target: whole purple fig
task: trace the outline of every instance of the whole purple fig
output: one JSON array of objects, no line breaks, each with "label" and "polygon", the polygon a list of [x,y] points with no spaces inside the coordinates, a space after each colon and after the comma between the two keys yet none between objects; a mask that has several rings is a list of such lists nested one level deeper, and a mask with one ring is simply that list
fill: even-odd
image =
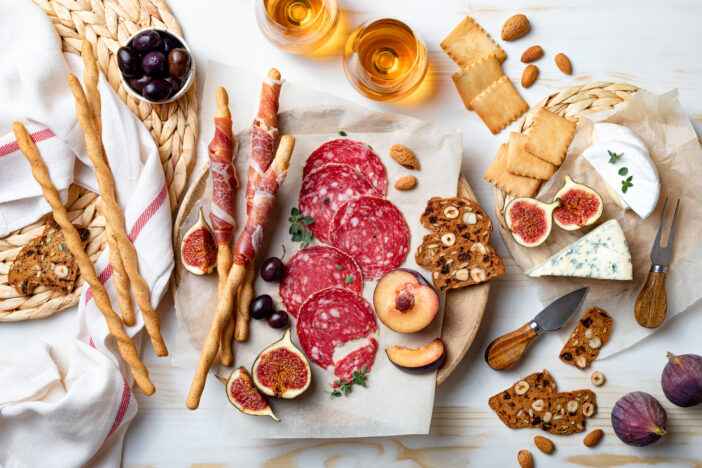
[{"label": "whole purple fig", "polygon": [[667,418],[665,410],[655,398],[646,392],[632,392],[619,399],[612,410],[611,419],[613,428],[616,434],[624,443],[634,446],[647,446],[657,441],[666,434]]},{"label": "whole purple fig", "polygon": [[668,352],[668,361],[662,372],[661,381],[663,391],[668,400],[675,405],[682,407],[691,407],[702,403],[702,356],[690,354],[676,356]]}]

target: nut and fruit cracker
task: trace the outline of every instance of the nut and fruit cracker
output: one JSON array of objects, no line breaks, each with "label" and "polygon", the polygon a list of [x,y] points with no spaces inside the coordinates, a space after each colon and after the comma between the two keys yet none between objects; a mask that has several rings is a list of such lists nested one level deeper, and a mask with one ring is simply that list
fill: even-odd
[{"label": "nut and fruit cracker", "polygon": [[443,50],[462,68],[468,67],[482,58],[493,55],[502,63],[506,58],[506,54],[504,50],[492,40],[488,34],[471,17],[467,16],[464,20],[455,27],[449,35],[444,38],[440,45]]},{"label": "nut and fruit cracker", "polygon": [[547,397],[548,395],[556,393],[557,387],[554,379],[546,369],[541,372],[533,373],[518,381],[509,388],[493,396],[489,400],[489,406],[498,416],[503,422],[507,426],[514,429],[524,427],[531,427],[531,423],[520,417],[525,409],[536,399]]},{"label": "nut and fruit cracker", "polygon": [[507,169],[507,162],[508,144],[504,143],[500,147],[496,155],[484,176],[485,180],[508,193],[518,197],[532,197],[536,194],[542,180],[521,176],[510,173]]},{"label": "nut and fruit cracker", "polygon": [[556,171],[558,167],[534,155],[525,149],[525,145],[527,137],[524,133],[510,132],[509,145],[507,155],[507,168],[510,173],[517,175],[529,177],[544,180],[550,179]]},{"label": "nut and fruit cracker", "polygon": [[421,224],[428,229],[437,232],[454,232],[457,236],[464,231],[468,230],[478,235],[486,231],[486,238],[483,240],[487,241],[492,231],[492,223],[486,212],[474,201],[464,198],[458,197],[446,198],[432,197],[427,203],[427,205],[420,219]]},{"label": "nut and fruit cracker", "polygon": [[541,107],[534,118],[534,122],[527,135],[527,139],[525,145],[525,149],[542,159],[559,167],[565,159],[569,147],[574,135],[576,128],[576,123],[563,117],[561,117]]},{"label": "nut and fruit cracker", "polygon": [[565,363],[583,369],[588,368],[592,362],[598,357],[600,350],[607,342],[611,334],[613,319],[602,309],[598,307],[592,307],[586,311],[584,315],[580,320],[559,354],[560,359]]},{"label": "nut and fruit cracker", "polygon": [[502,276],[505,271],[504,264],[499,256],[491,246],[481,243],[462,243],[440,251],[434,261],[436,266],[433,270],[431,276],[434,285],[439,292],[444,292],[448,290],[483,283],[495,277]]},{"label": "nut and fruit cracker", "polygon": [[[528,105],[520,95],[507,76],[502,76],[472,99],[468,105],[477,113],[493,134],[497,134],[529,109]],[[572,139],[572,132],[570,136]]]},{"label": "nut and fruit cracker", "polygon": [[[8,276],[8,282],[22,295],[30,295],[37,286],[44,286],[52,290],[64,292],[69,292],[73,290],[79,273],[78,267],[74,257],[68,249],[60,226],[55,221],[51,220],[46,223],[41,236],[32,240],[24,246],[12,264]],[[87,229],[77,228],[79,234],[84,247],[87,242],[89,233]]]},{"label": "nut and fruit cracker", "polygon": [[[584,389],[570,392],[561,392],[553,394],[543,399],[545,405],[543,411],[535,411],[533,405],[526,411],[533,427],[538,427],[545,431],[558,435],[568,435],[585,431],[586,427],[586,419],[593,416],[597,411],[596,394],[590,390]],[[586,409],[591,412],[586,417]],[[592,405],[589,409],[586,405]]]},{"label": "nut and fruit cracker", "polygon": [[504,75],[500,62],[494,55],[489,55],[474,63],[468,67],[454,73],[452,78],[460,96],[466,108],[471,111],[470,101],[497,80]]},{"label": "nut and fruit cracker", "polygon": [[424,236],[423,241],[417,249],[415,253],[415,259],[417,264],[429,270],[435,267],[435,259],[440,252],[458,245],[468,244],[469,246],[476,243],[487,243],[491,232],[484,230],[477,233],[467,230],[457,235],[452,232],[435,232]]}]

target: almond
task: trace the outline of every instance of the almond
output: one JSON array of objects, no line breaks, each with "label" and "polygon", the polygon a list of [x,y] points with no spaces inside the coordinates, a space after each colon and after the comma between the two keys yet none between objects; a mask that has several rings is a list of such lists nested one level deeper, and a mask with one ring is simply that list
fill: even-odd
[{"label": "almond", "polygon": [[555,56],[555,62],[557,66],[560,71],[566,74],[572,74],[572,68],[571,63],[567,56],[561,53],[560,53]]},{"label": "almond", "polygon": [[401,144],[397,144],[392,146],[390,150],[390,154],[391,158],[407,169],[419,169],[419,163],[414,153],[410,149],[405,146]]},{"label": "almond", "polygon": [[542,452],[546,454],[550,454],[554,451],[555,447],[553,442],[549,439],[545,437],[541,436],[535,436],[534,439],[535,446]]},{"label": "almond", "polygon": [[523,88],[529,88],[535,82],[538,75],[539,71],[538,67],[532,64],[533,65],[529,65],[524,69],[521,80],[521,84]]},{"label": "almond", "polygon": [[530,452],[526,450],[521,450],[518,454],[518,462],[521,468],[533,468],[533,461],[532,456]]},{"label": "almond", "polygon": [[539,45],[535,45],[530,47],[525,50],[521,57],[521,61],[524,63],[529,63],[535,61],[543,56],[543,49]]},{"label": "almond", "polygon": [[409,190],[413,188],[417,185],[417,180],[415,176],[409,175],[400,178],[395,182],[394,187],[398,190]]},{"label": "almond", "polygon": [[530,30],[530,23],[526,16],[522,14],[517,14],[507,19],[502,27],[501,36],[502,40],[508,41],[512,41],[522,37]]},{"label": "almond", "polygon": [[599,442],[603,435],[603,430],[599,429],[596,429],[585,436],[583,442],[585,446],[589,447],[593,447]]}]

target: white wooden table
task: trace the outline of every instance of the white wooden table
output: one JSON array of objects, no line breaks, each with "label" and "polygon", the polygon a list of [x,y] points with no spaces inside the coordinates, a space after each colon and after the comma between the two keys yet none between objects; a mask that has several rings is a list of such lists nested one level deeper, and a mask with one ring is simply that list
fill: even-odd
[{"label": "white wooden table", "polygon": [[[145,360],[158,391],[151,399],[136,391],[140,410],[125,439],[123,466],[330,466],[516,466],[517,451],[530,449],[538,466],[702,466],[702,408],[683,410],[672,405],[663,397],[659,380],[667,352],[702,354],[700,339],[702,306],[666,322],[657,334],[629,349],[592,366],[606,375],[609,382],[597,391],[600,410],[588,428],[602,428],[606,434],[600,445],[591,450],[582,445],[582,435],[552,438],[558,448],[550,457],[535,450],[532,439],[540,430],[508,430],[487,407],[488,397],[513,383],[518,376],[548,367],[562,389],[590,388],[588,374],[561,363],[557,357],[561,344],[556,336],[543,336],[518,366],[507,372],[493,372],[483,361],[484,348],[494,337],[526,322],[541,308],[525,275],[507,254],[498,234],[492,240],[507,265],[505,277],[494,280],[485,318],[473,346],[459,368],[437,391],[430,435],[346,440],[237,440],[220,435],[219,414],[222,409],[223,388],[212,380],[205,390],[199,411],[188,411],[184,404],[193,370],[171,368],[168,361],[145,352]],[[475,114],[465,110],[449,77],[458,67],[438,48],[439,41],[468,13],[498,40],[502,22],[511,15],[524,12],[532,22],[530,35],[514,43],[501,43],[508,55],[503,69],[517,83],[524,66],[518,59],[528,45],[540,44],[548,56],[537,62],[542,74],[529,90],[518,89],[531,105],[549,93],[576,82],[607,80],[630,83],[657,93],[678,87],[681,101],[699,134],[702,130],[702,30],[699,26],[702,4],[699,0],[655,1],[571,0],[499,1],[341,0],[346,28],[351,28],[370,16],[389,16],[407,20],[423,38],[430,52],[432,94],[423,103],[386,105],[369,101],[355,92],[345,78],[340,54],[315,58],[293,56],[276,49],[265,40],[255,24],[254,0],[169,0],[169,4],[181,25],[201,71],[209,58],[262,73],[276,65],[288,80],[324,90],[376,110],[405,113],[421,119],[456,127],[464,132],[463,171],[486,210],[493,212],[492,187],[481,178],[507,131],[493,137]],[[623,445],[612,432],[609,416],[612,406],[622,394],[638,389],[658,396],[668,411],[670,435],[652,447],[637,449]],[[14,325],[17,334],[2,333],[1,349],[21,343],[20,336],[48,337],[58,327],[70,330],[76,315],[68,311],[41,322]],[[159,309],[168,346],[173,344],[176,322],[171,300],[166,298]],[[573,63],[573,76],[562,75],[553,64],[553,55],[564,51]],[[615,317],[632,311],[611,311]]]}]

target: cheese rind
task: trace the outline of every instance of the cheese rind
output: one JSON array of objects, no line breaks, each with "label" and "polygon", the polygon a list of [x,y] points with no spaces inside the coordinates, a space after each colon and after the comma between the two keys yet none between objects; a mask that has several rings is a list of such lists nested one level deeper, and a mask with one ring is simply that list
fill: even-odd
[{"label": "cheese rind", "polygon": [[575,242],[526,272],[528,276],[534,277],[549,276],[562,276],[617,280],[631,280],[633,276],[631,257],[626,239],[623,231],[617,220],[610,220],[600,226]]}]

